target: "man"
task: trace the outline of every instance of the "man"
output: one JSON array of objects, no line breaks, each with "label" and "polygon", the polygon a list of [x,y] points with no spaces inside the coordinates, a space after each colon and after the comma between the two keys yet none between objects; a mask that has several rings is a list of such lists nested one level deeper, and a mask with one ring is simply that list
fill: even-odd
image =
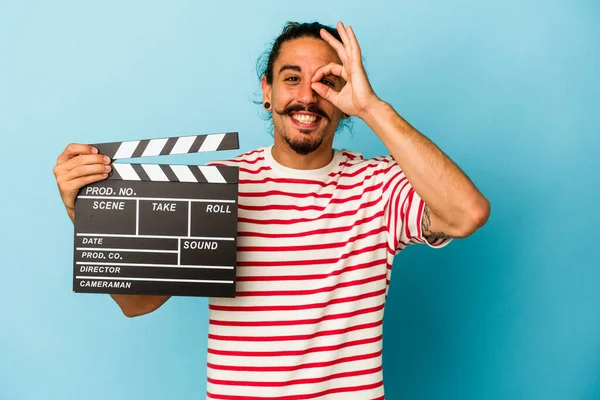
[{"label": "man", "polygon": [[[273,45],[262,78],[263,106],[273,117],[274,144],[216,165],[234,165],[240,167],[239,186],[237,285],[236,299],[209,299],[208,397],[216,399],[245,399],[268,398],[287,399],[340,398],[365,399],[384,398],[381,357],[383,312],[394,256],[411,243],[426,243],[433,247],[442,247],[453,237],[467,237],[487,221],[490,204],[462,171],[427,138],[418,132],[373,92],[362,64],[361,51],[352,29],[338,22],[337,30],[317,24],[289,24]],[[81,186],[106,178],[111,162],[88,145],[72,144],[59,156],[54,172],[69,216],[74,220],[74,199]],[[365,160],[360,154],[332,149],[333,136],[341,120],[353,116],[361,118],[378,136],[392,155]],[[159,308],[169,297],[157,296],[112,295],[127,317],[141,315]]]}]

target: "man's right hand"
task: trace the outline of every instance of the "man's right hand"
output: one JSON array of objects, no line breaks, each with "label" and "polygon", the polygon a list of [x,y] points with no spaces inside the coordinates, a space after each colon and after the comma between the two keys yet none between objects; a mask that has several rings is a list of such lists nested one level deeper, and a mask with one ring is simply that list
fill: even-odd
[{"label": "man's right hand", "polygon": [[97,149],[89,145],[79,144],[69,144],[58,158],[53,170],[58,185],[59,191],[67,212],[72,221],[74,221],[75,201],[78,192],[80,188],[91,183],[106,179],[111,169],[109,157],[99,154]]},{"label": "man's right hand", "polygon": [[[78,144],[69,144],[58,158],[53,170],[64,205],[70,218],[74,223],[75,200],[79,190],[84,186],[107,178],[111,169],[109,157],[99,154],[97,149],[90,145]],[[167,301],[170,296],[147,295],[133,295],[111,294],[111,296],[120,307],[123,313],[129,317],[139,316],[154,311]]]}]

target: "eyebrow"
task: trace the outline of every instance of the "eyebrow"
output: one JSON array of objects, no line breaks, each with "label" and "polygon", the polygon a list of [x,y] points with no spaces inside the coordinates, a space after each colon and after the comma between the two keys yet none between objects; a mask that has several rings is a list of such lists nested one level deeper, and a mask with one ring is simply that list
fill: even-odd
[{"label": "eyebrow", "polygon": [[287,64],[285,65],[284,65],[280,68],[279,73],[281,73],[286,70],[292,70],[298,72],[302,72],[301,69],[301,67],[296,65],[291,65]]}]

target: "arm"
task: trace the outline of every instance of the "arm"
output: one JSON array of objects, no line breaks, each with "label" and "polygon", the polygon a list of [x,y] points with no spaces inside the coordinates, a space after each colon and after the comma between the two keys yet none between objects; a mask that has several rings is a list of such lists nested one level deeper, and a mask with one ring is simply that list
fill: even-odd
[{"label": "arm", "polygon": [[[339,22],[337,28],[343,43],[337,40],[326,31],[321,31],[322,38],[334,48],[342,61],[342,65],[331,63],[317,70],[312,80],[312,87],[319,95],[331,102],[343,112],[363,119],[372,130],[377,134],[401,168],[414,189],[426,204],[423,215],[422,226],[424,236],[431,239],[443,237],[467,237],[485,223],[489,216],[489,202],[477,189],[465,174],[436,145],[410,125],[388,104],[378,98],[371,87],[363,66],[360,48],[351,27],[345,27]],[[330,74],[340,76],[346,83],[339,93],[320,82],[322,77]]]},{"label": "arm", "polygon": [[423,214],[422,226],[424,236],[433,239],[443,237],[467,237],[485,224],[489,215],[489,202],[454,162],[448,157],[432,142],[414,128],[393,110],[391,106],[377,99],[368,105],[361,117],[379,137],[398,163],[413,187],[426,204]]},{"label": "arm", "polygon": [[125,295],[111,294],[112,299],[118,304],[125,316],[132,317],[140,316],[154,311],[164,304],[171,296],[147,295]]},{"label": "arm", "polygon": [[[84,186],[106,178],[110,170],[110,159],[98,153],[98,150],[89,145],[75,144],[69,144],[59,157],[53,170],[60,193],[68,215],[73,223],[75,218],[75,199],[80,188]],[[126,316],[133,317],[149,313],[157,309],[168,300],[170,296],[136,295],[111,295]]]}]

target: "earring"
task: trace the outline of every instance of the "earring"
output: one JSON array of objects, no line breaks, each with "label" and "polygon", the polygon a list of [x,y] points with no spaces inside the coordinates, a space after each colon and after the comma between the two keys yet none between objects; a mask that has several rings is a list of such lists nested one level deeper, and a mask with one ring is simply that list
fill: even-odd
[{"label": "earring", "polygon": [[265,102],[264,104],[264,108],[268,110],[270,109],[271,105],[269,102]]}]

